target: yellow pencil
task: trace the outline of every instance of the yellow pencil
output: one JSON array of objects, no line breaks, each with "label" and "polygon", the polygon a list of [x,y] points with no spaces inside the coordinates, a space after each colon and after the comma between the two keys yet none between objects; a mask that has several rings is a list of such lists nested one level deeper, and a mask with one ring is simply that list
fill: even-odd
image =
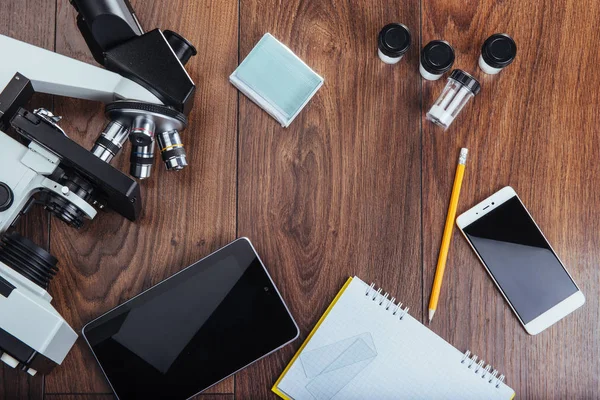
[{"label": "yellow pencil", "polygon": [[460,154],[453,187],[447,216],[441,244],[433,286],[429,304],[429,323],[433,319],[437,306],[442,283],[448,253],[454,225],[457,209],[465,168],[466,161],[468,153],[468,149],[462,147]]}]

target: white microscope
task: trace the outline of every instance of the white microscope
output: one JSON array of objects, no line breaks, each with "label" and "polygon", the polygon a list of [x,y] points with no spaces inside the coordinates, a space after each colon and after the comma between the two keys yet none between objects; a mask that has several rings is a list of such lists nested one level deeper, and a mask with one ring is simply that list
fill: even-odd
[{"label": "white microscope", "polygon": [[[57,270],[55,257],[14,231],[14,223],[35,204],[40,204],[60,219],[76,228],[81,227],[86,219],[94,219],[98,209],[110,209],[131,220],[137,220],[142,206],[140,187],[135,180],[109,165],[128,140],[132,143],[130,175],[142,180],[150,176],[156,144],[168,170],[180,170],[188,164],[179,133],[187,126],[187,115],[191,109],[196,87],[183,66],[196,52],[193,46],[177,33],[157,29],[144,33],[127,0],[71,0],[78,13],[78,26],[97,61],[108,69],[102,69],[8,37],[0,35],[0,51],[7,56],[0,64],[0,119],[0,359],[13,368],[18,368],[32,375],[49,372],[63,361],[77,339],[77,334],[50,304],[52,299],[46,288]],[[24,108],[34,92],[106,102],[106,115],[109,122],[90,151],[71,140],[58,124],[60,119],[44,108],[30,111]],[[20,141],[6,134],[11,127]]]}]

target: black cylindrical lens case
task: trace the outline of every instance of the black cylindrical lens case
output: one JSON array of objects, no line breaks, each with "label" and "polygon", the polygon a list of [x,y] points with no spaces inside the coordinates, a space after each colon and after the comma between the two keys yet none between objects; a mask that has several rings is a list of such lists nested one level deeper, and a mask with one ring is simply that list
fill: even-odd
[{"label": "black cylindrical lens case", "polygon": [[437,80],[445,73],[451,69],[455,59],[455,53],[453,47],[448,42],[440,40],[432,40],[422,49],[420,59],[420,72],[423,78],[429,80]]},{"label": "black cylindrical lens case", "polygon": [[411,44],[411,34],[409,29],[405,25],[398,23],[392,23],[383,27],[378,36],[378,55],[383,62],[389,64],[394,64],[400,61],[402,57],[408,50]]},{"label": "black cylindrical lens case", "polygon": [[479,61],[479,65],[482,71],[487,74],[496,74],[513,62],[516,56],[517,48],[515,41],[508,34],[494,34],[487,39],[483,44]]}]

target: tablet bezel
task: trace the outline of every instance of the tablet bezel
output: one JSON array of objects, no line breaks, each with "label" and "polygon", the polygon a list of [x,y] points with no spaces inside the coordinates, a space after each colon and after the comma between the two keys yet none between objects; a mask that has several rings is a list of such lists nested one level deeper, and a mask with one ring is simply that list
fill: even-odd
[{"label": "tablet bezel", "polygon": [[[199,389],[197,393],[192,394],[188,399],[192,398],[251,365],[284,347],[295,340],[299,337],[299,328],[283,298],[256,250],[248,238],[241,237],[185,268],[153,286],[143,291],[137,295],[113,308],[86,324],[82,329],[82,335],[93,355],[106,379],[117,399],[121,399],[114,387],[88,338],[86,331],[87,329],[111,314],[119,312],[121,308],[126,306],[129,303],[146,295],[161,285],[180,274],[189,269],[200,266],[209,259],[218,253],[225,251],[231,246],[240,241],[246,242],[266,274],[277,294],[295,328],[295,334],[292,338],[265,354],[258,357],[246,365],[223,377],[215,382],[204,388]],[[175,400],[186,400],[184,398]]]}]

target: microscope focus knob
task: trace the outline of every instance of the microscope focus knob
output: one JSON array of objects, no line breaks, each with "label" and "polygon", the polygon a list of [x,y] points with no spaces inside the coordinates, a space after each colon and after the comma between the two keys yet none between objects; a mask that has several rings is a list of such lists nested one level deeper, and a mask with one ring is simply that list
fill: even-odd
[{"label": "microscope focus knob", "polygon": [[2,212],[8,210],[11,206],[13,202],[13,197],[14,199],[13,193],[9,186],[2,182],[0,182],[0,212]]}]

